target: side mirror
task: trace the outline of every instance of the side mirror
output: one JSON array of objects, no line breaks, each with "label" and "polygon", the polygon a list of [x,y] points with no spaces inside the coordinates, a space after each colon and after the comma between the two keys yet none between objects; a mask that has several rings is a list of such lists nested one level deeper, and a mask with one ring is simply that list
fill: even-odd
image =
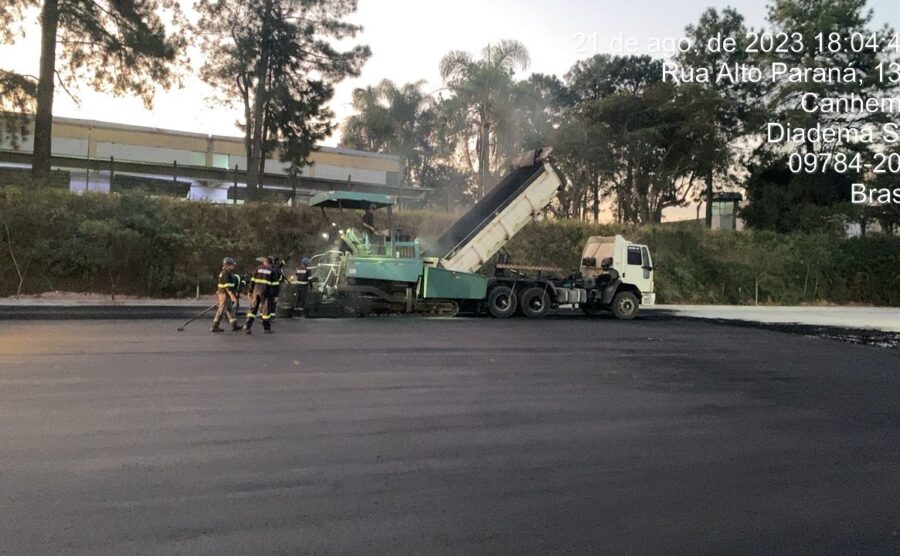
[{"label": "side mirror", "polygon": [[647,271],[653,271],[655,267],[646,265],[642,267],[642,268]]}]

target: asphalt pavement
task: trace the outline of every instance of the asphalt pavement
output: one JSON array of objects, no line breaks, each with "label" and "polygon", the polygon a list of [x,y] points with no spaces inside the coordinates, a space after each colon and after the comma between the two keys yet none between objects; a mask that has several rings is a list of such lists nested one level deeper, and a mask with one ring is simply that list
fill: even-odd
[{"label": "asphalt pavement", "polygon": [[899,553],[900,545],[900,351],[765,330],[683,319],[599,320],[560,318],[545,321],[388,318],[276,322],[274,335],[211,335],[206,322],[176,333],[177,321],[25,321],[0,323],[0,554],[499,554]]}]

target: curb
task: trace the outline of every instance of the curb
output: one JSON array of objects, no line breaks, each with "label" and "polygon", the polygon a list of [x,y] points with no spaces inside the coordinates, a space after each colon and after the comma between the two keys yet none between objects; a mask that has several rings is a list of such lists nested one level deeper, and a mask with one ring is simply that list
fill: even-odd
[{"label": "curb", "polygon": [[167,319],[188,319],[194,317],[209,306],[193,306],[177,305],[173,306],[157,305],[57,305],[0,305],[3,311],[0,321],[55,320],[90,320]]}]

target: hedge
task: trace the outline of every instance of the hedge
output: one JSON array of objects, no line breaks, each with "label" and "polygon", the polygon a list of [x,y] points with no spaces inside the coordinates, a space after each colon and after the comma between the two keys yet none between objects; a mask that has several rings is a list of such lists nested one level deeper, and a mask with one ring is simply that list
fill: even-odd
[{"label": "hedge", "polygon": [[[321,235],[358,222],[359,211],[337,211],[267,204],[232,206],[149,197],[141,194],[78,194],[47,188],[25,190],[7,186],[0,189],[0,295],[33,294],[51,291],[88,292],[156,297],[183,297],[212,292],[220,260],[225,256],[237,256],[246,272],[259,255],[278,254],[295,260],[325,250],[330,244]],[[659,302],[673,303],[753,303],[759,294],[760,302],[786,304],[822,302],[900,305],[900,237],[873,236],[865,239],[847,239],[821,234],[780,235],[768,232],[710,232],[697,225],[665,225],[636,229],[571,221],[546,221],[529,225],[508,244],[508,251],[516,263],[556,265],[570,271],[577,270],[583,244],[588,236],[621,233],[633,241],[649,244],[653,253]],[[449,226],[455,216],[437,211],[404,211],[394,214],[394,225],[428,243]]]}]

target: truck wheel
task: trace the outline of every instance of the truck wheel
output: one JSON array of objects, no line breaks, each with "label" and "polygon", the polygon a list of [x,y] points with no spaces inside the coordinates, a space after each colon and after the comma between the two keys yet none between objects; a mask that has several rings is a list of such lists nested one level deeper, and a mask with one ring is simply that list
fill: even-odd
[{"label": "truck wheel", "polygon": [[517,306],[517,298],[515,292],[510,288],[506,286],[496,286],[490,292],[487,299],[487,304],[490,314],[496,318],[509,318],[514,314]]},{"label": "truck wheel", "polygon": [[544,288],[537,287],[533,287],[526,290],[522,295],[520,299],[520,309],[525,316],[532,319],[540,319],[546,317],[551,308],[551,302],[549,297]]},{"label": "truck wheel", "polygon": [[637,315],[639,307],[639,301],[636,295],[630,292],[620,292],[615,295],[612,302],[611,308],[615,317],[620,320],[631,320]]}]

